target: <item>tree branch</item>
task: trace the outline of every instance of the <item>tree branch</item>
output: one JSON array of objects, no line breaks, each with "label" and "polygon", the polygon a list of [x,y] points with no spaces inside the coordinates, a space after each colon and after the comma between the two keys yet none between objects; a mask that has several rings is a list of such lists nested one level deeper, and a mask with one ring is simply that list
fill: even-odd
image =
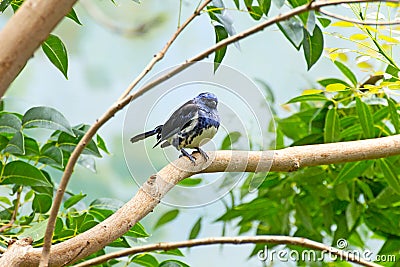
[{"label": "tree branch", "polygon": [[194,18],[198,16],[200,13],[212,0],[205,0],[195,11],[183,24],[179,26],[175,33],[174,33],[170,39],[166,44],[153,58],[144,69],[128,87],[125,91],[120,97],[119,100],[121,100],[125,98],[132,90],[143,78],[149,72],[150,72],[155,64],[162,59],[172,44],[183,30],[188,26],[190,22],[194,20]]},{"label": "tree branch", "polygon": [[[179,158],[159,171],[156,175],[151,176],[143,185],[134,197],[112,215],[102,222],[85,232],[61,243],[53,245],[50,257],[50,265],[58,266],[72,263],[88,256],[102,248],[125,233],[155,208],[166,193],[182,180],[198,173],[225,172],[256,172],[279,171],[295,171],[302,167],[313,166],[381,158],[400,154],[400,135],[379,138],[345,142],[292,147],[271,151],[223,151],[207,152],[210,158],[207,162],[197,153],[195,153],[196,159],[196,167],[185,157]],[[13,255],[13,262],[18,262],[19,266],[36,266],[40,259],[42,248],[30,248],[25,250],[23,254]],[[9,262],[5,261],[3,256],[0,260],[0,266],[10,266]]]},{"label": "tree branch", "polygon": [[348,17],[337,14],[321,9],[319,9],[319,12],[329,17],[334,18],[339,20],[348,22],[356,24],[365,25],[393,25],[400,24],[400,20],[398,19],[397,19],[390,21],[385,21],[365,20],[360,20],[348,18]]},{"label": "tree branch", "polygon": [[17,192],[16,200],[15,201],[15,205],[10,221],[6,224],[1,227],[0,228],[0,233],[4,232],[6,230],[12,226],[16,219],[18,212],[18,211],[20,204],[20,199],[22,190],[22,186],[21,185]]},{"label": "tree branch", "polygon": [[0,98],[2,98],[8,87],[20,72],[27,62],[33,55],[35,51],[43,42],[47,38],[49,34],[61,20],[72,8],[77,0],[48,0],[44,1],[38,0],[26,0],[3,28],[0,33]]},{"label": "tree branch", "polygon": [[92,138],[96,134],[97,130],[116,114],[120,110],[127,105],[134,99],[140,96],[155,86],[168,79],[172,76],[187,68],[190,64],[203,59],[220,48],[233,43],[257,32],[258,32],[271,25],[307,11],[313,10],[317,10],[322,7],[347,3],[378,2],[396,2],[396,0],[387,0],[383,1],[373,0],[351,0],[319,1],[297,7],[286,13],[277,16],[251,28],[221,41],[208,49],[177,67],[177,68],[156,80],[147,84],[129,96],[131,91],[152,68],[158,61],[162,59],[165,53],[178,35],[190,22],[210,1],[206,0],[196,11],[177,31],[166,45],[150,62],[142,72],[128,87],[115,104],[108,109],[90,128],[82,138],[73,151],[66,166],[50,212],[49,219],[44,238],[43,253],[42,261],[40,266],[46,266],[49,258],[52,237],[59,207],[60,207],[65,190],[73,171],[75,165],[79,157],[86,145]]},{"label": "tree branch", "polygon": [[156,63],[162,59],[169,48],[178,36],[195,17],[199,15],[202,10],[212,1],[210,0],[205,0],[195,11],[176,31],[171,38],[159,53],[156,54],[146,67],[128,87],[118,100],[118,103],[114,105],[94,124],[90,128],[77,145],[70,157],[66,166],[50,212],[49,218],[44,238],[42,257],[40,266],[47,266],[48,264],[53,233],[57,216],[62,200],[65,191],[75,165],[79,157],[86,145],[92,138],[100,127],[112,117],[117,112],[129,103],[133,99],[141,95],[144,91],[140,91],[130,97],[127,97],[131,91],[152,68]]},{"label": "tree branch", "polygon": [[[330,255],[334,255],[344,260],[360,264],[360,265],[372,267],[379,267],[382,266],[368,261],[360,257],[356,257],[354,253],[349,253],[343,250],[340,250],[306,238],[286,236],[242,236],[240,237],[213,237],[198,239],[176,242],[166,242],[153,244],[131,248],[97,257],[81,263],[74,265],[74,267],[84,267],[97,265],[106,261],[117,258],[145,252],[149,252],[159,250],[164,250],[164,251],[178,248],[191,247],[218,244],[236,244],[240,245],[245,244],[258,244],[263,243],[276,244],[297,245],[306,248],[328,252]],[[261,250],[260,254],[265,257],[269,255],[263,255],[265,252]]]}]

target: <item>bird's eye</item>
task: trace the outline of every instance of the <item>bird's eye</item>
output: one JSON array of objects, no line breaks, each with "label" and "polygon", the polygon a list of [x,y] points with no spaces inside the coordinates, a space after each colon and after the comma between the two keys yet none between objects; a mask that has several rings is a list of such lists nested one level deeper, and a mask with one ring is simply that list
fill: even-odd
[{"label": "bird's eye", "polygon": [[208,103],[209,106],[212,107],[216,107],[217,106],[217,102],[214,100],[209,100]]}]

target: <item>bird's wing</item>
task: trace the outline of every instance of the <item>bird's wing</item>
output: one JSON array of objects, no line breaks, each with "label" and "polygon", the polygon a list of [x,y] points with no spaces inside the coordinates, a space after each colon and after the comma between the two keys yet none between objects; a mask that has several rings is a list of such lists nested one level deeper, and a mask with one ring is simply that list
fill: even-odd
[{"label": "bird's wing", "polygon": [[161,141],[166,140],[174,135],[183,129],[197,116],[199,108],[196,104],[195,105],[191,99],[175,111],[165,123],[163,126],[161,134]]}]

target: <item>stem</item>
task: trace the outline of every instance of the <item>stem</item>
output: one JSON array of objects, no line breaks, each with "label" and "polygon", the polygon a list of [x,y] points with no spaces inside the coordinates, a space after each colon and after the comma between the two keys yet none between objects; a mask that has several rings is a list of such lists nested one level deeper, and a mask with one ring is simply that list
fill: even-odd
[{"label": "stem", "polygon": [[131,100],[139,96],[145,92],[143,89],[130,96],[128,95],[131,91],[140,81],[153,67],[156,63],[162,59],[169,48],[179,35],[194,18],[198,16],[203,8],[209,4],[212,0],[205,0],[196,10],[176,31],[171,38],[160,52],[156,54],[146,67],[128,87],[119,98],[118,102],[108,109],[104,115],[93,124],[74,149],[66,166],[50,212],[50,214],[45,234],[41,261],[39,266],[43,267],[48,266],[48,264],[53,233],[58,212],[61,205],[62,199],[75,165],[79,157],[86,145],[96,133],[98,129],[117,113],[121,109],[125,106],[130,103]]},{"label": "stem", "polygon": [[0,229],[0,234],[9,228],[11,228],[16,219],[18,212],[18,211],[20,204],[20,199],[22,191],[22,186],[20,186],[17,192],[17,196],[16,197],[14,209],[10,220],[7,224],[3,225]]},{"label": "stem", "polygon": [[[377,267],[382,266],[374,263],[373,263],[342,250],[331,247],[315,241],[300,237],[280,236],[244,236],[240,237],[213,237],[198,239],[176,242],[166,242],[154,244],[131,248],[101,256],[73,266],[76,267],[84,267],[97,265],[112,259],[135,254],[160,250],[170,250],[178,248],[192,247],[219,244],[235,244],[239,245],[246,244],[260,244],[264,243],[275,244],[297,245],[306,248],[327,252],[332,255],[336,255],[341,259],[359,264],[363,266]],[[267,257],[265,250],[260,250],[256,256],[262,256]]]}]

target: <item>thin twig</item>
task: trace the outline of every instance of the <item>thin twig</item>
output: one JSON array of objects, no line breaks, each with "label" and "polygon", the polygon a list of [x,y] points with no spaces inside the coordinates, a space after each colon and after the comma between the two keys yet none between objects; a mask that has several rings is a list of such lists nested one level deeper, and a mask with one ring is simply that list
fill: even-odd
[{"label": "thin twig", "polygon": [[352,19],[348,17],[336,14],[336,13],[331,12],[321,9],[319,9],[319,12],[329,17],[334,18],[339,20],[348,22],[356,24],[365,25],[393,25],[400,24],[400,20],[396,19],[397,20],[387,21],[382,21],[366,20],[362,20]]},{"label": "thin twig", "polygon": [[[165,53],[181,31],[185,28],[190,21],[186,21],[174,34],[163,49],[157,54],[154,57],[146,67],[132,83],[128,87],[115,104],[110,107],[89,129],[82,138],[73,151],[67,164],[53,203],[50,214],[44,238],[44,242],[40,266],[44,267],[48,265],[52,237],[57,216],[64,192],[71,176],[75,165],[80,155],[87,144],[100,128],[120,110],[130,103],[132,100],[137,98],[155,86],[159,84],[185,69],[191,64],[205,58],[212,53],[224,46],[226,46],[262,30],[267,27],[277,22],[282,21],[299,14],[312,10],[318,10],[322,7],[343,4],[373,2],[390,2],[397,3],[397,0],[336,0],[334,1],[319,1],[297,7],[286,13],[277,16],[262,23],[237,34],[227,38],[187,61],[170,72],[159,78],[145,85],[138,90],[131,94],[130,93],[133,89],[153,67],[158,61],[162,59]],[[197,10],[201,10],[211,1],[206,0]],[[191,17],[197,17],[196,11]]]},{"label": "thin twig", "polygon": [[[295,245],[310,249],[324,251],[328,253],[328,255],[334,255],[342,259],[359,264],[363,266],[376,267],[382,266],[368,261],[360,257],[356,257],[354,253],[350,253],[315,241],[300,237],[282,236],[244,236],[240,237],[214,237],[175,242],[166,242],[125,249],[121,251],[111,253],[74,265],[76,267],[84,267],[97,265],[112,259],[139,253],[161,250],[169,250],[179,248],[200,246],[204,245],[225,244],[235,244],[239,245],[246,244],[259,244],[261,243]],[[269,255],[264,255],[265,251],[261,250],[258,255],[266,257]]]},{"label": "thin twig", "polygon": [[[152,68],[156,63],[162,59],[169,48],[179,35],[195,17],[197,17],[200,13],[212,0],[205,0],[196,10],[176,31],[171,38],[159,53],[157,53],[145,68],[129,86],[123,93],[118,100],[118,104],[114,105],[94,124],[91,127],[77,145],[72,153],[66,166],[50,212],[49,218],[45,234],[41,261],[39,266],[43,267],[48,266],[49,257],[55,223],[60,205],[66,188],[73,171],[73,169],[81,153],[86,145],[95,134],[100,127],[112,117],[113,117],[115,113],[125,106],[130,102],[131,98],[127,97],[131,91]],[[138,96],[141,94],[135,94]]]},{"label": "thin twig", "polygon": [[6,230],[12,226],[15,221],[17,216],[20,203],[20,199],[22,190],[22,186],[18,189],[15,204],[15,206],[10,220],[7,224],[3,225],[0,229],[0,233],[4,232]]},{"label": "thin twig", "polygon": [[200,13],[212,0],[207,0],[202,3],[188,19],[180,26],[177,29],[170,39],[162,49],[157,53],[143,70],[132,82],[127,88],[124,93],[120,96],[119,100],[121,100],[127,96],[132,90],[143,78],[149,72],[150,72],[154,65],[163,58],[166,53],[170,47],[183,30],[192,22],[194,18],[198,16]]}]

